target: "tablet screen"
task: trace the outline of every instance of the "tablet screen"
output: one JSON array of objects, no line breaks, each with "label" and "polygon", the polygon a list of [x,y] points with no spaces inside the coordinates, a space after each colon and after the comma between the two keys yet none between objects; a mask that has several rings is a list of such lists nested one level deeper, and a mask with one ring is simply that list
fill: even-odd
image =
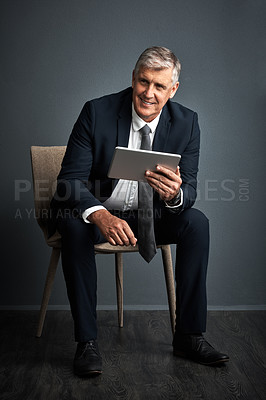
[{"label": "tablet screen", "polygon": [[144,176],[146,170],[154,170],[158,164],[166,167],[174,171],[175,171],[179,163],[181,156],[177,154],[169,153],[158,152],[154,151],[135,149],[130,149],[123,147],[116,147],[114,153],[112,161],[109,168],[108,177],[112,178],[121,179],[140,181],[146,180]]}]

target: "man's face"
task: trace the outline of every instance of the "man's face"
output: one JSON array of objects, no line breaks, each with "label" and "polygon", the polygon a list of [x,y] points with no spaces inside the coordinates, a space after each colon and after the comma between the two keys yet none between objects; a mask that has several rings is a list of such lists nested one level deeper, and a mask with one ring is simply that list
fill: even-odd
[{"label": "man's face", "polygon": [[160,112],[168,100],[168,99],[173,97],[177,90],[179,85],[178,81],[174,86],[172,83],[172,68],[167,68],[160,70],[149,69],[141,67],[137,75],[133,72],[132,82],[133,94],[133,102],[136,113],[146,122],[151,122]]}]

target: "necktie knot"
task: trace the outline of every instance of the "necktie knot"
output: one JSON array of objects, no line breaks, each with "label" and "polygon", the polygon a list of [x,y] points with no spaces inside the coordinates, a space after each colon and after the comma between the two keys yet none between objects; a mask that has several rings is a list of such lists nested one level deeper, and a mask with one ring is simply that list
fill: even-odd
[{"label": "necktie knot", "polygon": [[141,135],[146,135],[150,133],[151,131],[151,130],[147,124],[143,126],[140,130],[140,132],[143,134]]},{"label": "necktie knot", "polygon": [[141,139],[141,147],[139,148],[146,150],[151,150],[151,143],[150,139],[149,134],[151,131],[151,130],[147,124],[146,124],[139,130],[142,136]]}]

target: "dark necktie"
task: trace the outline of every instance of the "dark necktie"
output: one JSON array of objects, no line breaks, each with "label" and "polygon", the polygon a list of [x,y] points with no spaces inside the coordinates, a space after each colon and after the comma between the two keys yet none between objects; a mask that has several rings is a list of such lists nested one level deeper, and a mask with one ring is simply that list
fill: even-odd
[{"label": "dark necktie", "polygon": [[[156,253],[156,245],[154,231],[153,208],[153,190],[151,186],[146,182],[139,182],[138,185],[138,239],[139,251],[142,257],[149,263]],[[149,135],[150,129],[146,124],[140,131],[142,135],[141,145],[140,149],[151,150],[151,144]]]}]

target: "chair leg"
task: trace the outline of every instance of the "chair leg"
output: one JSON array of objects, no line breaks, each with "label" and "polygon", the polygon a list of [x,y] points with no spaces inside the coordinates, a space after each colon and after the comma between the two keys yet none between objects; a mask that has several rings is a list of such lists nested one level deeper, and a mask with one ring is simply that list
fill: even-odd
[{"label": "chair leg", "polygon": [[163,262],[165,278],[166,284],[170,315],[171,325],[173,334],[174,334],[175,328],[175,320],[176,302],[175,285],[174,281],[173,266],[172,262],[171,249],[170,245],[165,245],[161,247],[161,249]]},{"label": "chair leg", "polygon": [[118,320],[119,327],[122,328],[123,326],[123,257],[122,253],[115,253],[115,258],[116,278],[116,282],[117,300]]},{"label": "chair leg", "polygon": [[48,269],[44,288],[41,306],[39,314],[39,318],[37,330],[36,337],[40,337],[42,334],[43,326],[46,314],[47,306],[50,298],[52,286],[54,281],[56,271],[60,255],[60,249],[58,248],[53,248]]}]

